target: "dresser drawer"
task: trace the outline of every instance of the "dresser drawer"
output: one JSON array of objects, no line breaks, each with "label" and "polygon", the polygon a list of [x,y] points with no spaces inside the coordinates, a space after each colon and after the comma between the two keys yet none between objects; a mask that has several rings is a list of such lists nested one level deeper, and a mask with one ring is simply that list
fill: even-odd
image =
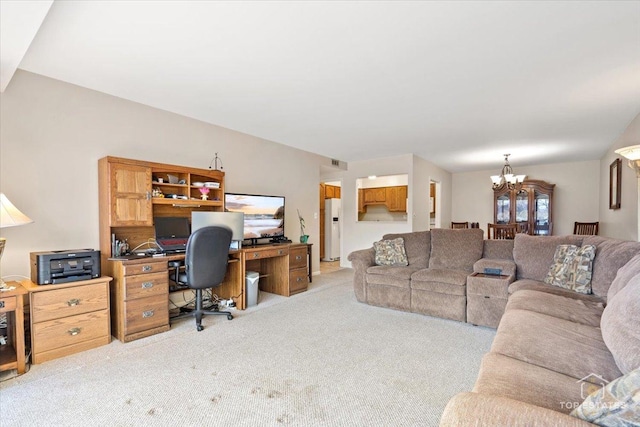
[{"label": "dresser drawer", "polygon": [[300,247],[298,248],[294,248],[290,249],[289,258],[289,269],[303,268],[307,267],[307,247]]},{"label": "dresser drawer", "polygon": [[97,283],[95,284],[64,288],[32,293],[31,310],[32,322],[35,323],[91,312],[108,308],[108,283]]},{"label": "dresser drawer", "polygon": [[289,291],[290,295],[307,290],[309,281],[308,277],[308,273],[306,268],[291,270],[289,274]]},{"label": "dresser drawer", "polygon": [[131,276],[124,277],[124,296],[125,300],[129,300],[139,298],[158,295],[167,295],[168,291],[168,280],[167,271],[154,273]]},{"label": "dresser drawer", "polygon": [[247,251],[246,254],[246,260],[248,261],[253,259],[270,258],[287,255],[288,253],[288,247],[283,247],[281,248],[274,248],[265,250]]},{"label": "dresser drawer", "polygon": [[125,335],[134,333],[161,326],[168,325],[169,321],[168,306],[168,294],[160,295],[132,300],[124,302],[126,316],[125,323]]},{"label": "dresser drawer", "polygon": [[8,312],[12,312],[15,311],[17,305],[16,296],[10,296],[12,297],[0,298],[0,313]]},{"label": "dresser drawer", "polygon": [[143,274],[159,272],[163,271],[166,273],[168,269],[167,265],[167,261],[161,259],[161,261],[141,263],[139,264],[123,265],[123,274],[126,276]]},{"label": "dresser drawer", "polygon": [[[64,347],[79,345],[83,342],[106,337],[107,341],[109,336],[109,326],[110,318],[108,309],[96,311],[33,324],[33,353],[40,353]],[[71,348],[67,354],[75,353]]]}]

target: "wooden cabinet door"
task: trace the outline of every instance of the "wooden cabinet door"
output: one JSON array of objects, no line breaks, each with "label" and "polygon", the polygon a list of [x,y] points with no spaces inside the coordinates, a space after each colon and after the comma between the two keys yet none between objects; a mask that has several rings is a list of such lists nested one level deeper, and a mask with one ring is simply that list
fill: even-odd
[{"label": "wooden cabinet door", "polygon": [[153,219],[151,195],[151,185],[152,177],[151,168],[142,166],[116,163],[111,163],[110,168],[111,201],[110,226],[149,226],[153,225]]}]

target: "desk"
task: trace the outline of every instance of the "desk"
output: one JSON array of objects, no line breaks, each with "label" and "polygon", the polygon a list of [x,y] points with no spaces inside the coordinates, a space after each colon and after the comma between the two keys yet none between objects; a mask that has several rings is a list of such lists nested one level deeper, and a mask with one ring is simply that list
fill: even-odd
[{"label": "desk", "polygon": [[0,346],[0,371],[17,369],[18,374],[22,374],[26,372],[25,349],[24,318],[24,296],[29,292],[17,282],[7,282],[7,286],[16,288],[12,290],[0,292],[0,313],[7,313],[7,333],[9,342],[5,345]]},{"label": "desk", "polygon": [[[111,288],[111,327],[113,335],[122,342],[127,342],[169,330],[169,276],[168,261],[184,260],[185,254],[173,254],[157,257],[139,257],[111,258],[103,270],[114,278]],[[214,293],[222,299],[234,299],[237,310],[244,310],[246,306],[245,271],[257,271],[260,275],[259,286],[261,290],[285,296],[289,296],[306,290],[312,273],[310,265],[311,253],[311,244],[296,244],[254,245],[230,252],[227,274],[222,284],[215,288]],[[180,289],[178,292],[189,292]]]}]

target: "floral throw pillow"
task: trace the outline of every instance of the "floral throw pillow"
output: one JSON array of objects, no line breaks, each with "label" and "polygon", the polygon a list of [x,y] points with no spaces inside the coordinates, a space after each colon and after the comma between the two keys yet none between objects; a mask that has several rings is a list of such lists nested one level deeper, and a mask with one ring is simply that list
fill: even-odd
[{"label": "floral throw pillow", "polygon": [[405,266],[409,264],[404,245],[404,239],[400,237],[392,240],[382,240],[374,243],[375,255],[375,261],[376,265],[394,265]]},{"label": "floral throw pillow", "polygon": [[612,381],[602,388],[589,395],[582,404],[572,411],[570,415],[590,422],[600,426],[632,426],[637,424],[640,419],[640,367],[625,375]]},{"label": "floral throw pillow", "polygon": [[574,245],[557,245],[553,262],[545,279],[544,282],[551,285],[560,287],[584,294],[591,294],[591,284],[593,260],[595,256],[596,248],[594,245],[585,245],[581,247]]}]

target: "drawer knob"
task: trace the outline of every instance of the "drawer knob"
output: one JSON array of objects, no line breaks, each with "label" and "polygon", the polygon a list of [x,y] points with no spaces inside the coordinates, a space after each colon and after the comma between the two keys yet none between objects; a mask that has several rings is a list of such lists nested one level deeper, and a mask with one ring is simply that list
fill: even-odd
[{"label": "drawer knob", "polygon": [[303,279],[299,277],[295,280],[298,282],[302,281]]},{"label": "drawer knob", "polygon": [[148,265],[144,265],[143,267],[142,265],[142,271],[144,272],[148,272],[152,271],[152,266]]},{"label": "drawer knob", "polygon": [[153,282],[149,282],[151,281],[147,282],[143,282],[141,285],[142,288],[145,289],[149,289],[153,287]]},{"label": "drawer knob", "polygon": [[74,336],[78,335],[81,331],[81,328],[77,327],[75,327],[68,330],[69,335]]},{"label": "drawer knob", "polygon": [[297,260],[301,260],[302,258],[303,257],[299,255],[294,258]]},{"label": "drawer knob", "polygon": [[145,318],[152,317],[154,315],[154,311],[152,310],[147,310],[142,313],[142,317]]},{"label": "drawer knob", "polygon": [[260,254],[258,253],[254,253],[253,256],[255,258],[259,258],[260,256]]},{"label": "drawer knob", "polygon": [[69,299],[71,300],[67,301],[67,305],[71,307],[76,306],[80,304],[80,300],[75,298],[73,299]]},{"label": "drawer knob", "polygon": [[280,250],[278,251],[279,255],[280,255],[284,254],[284,250]]},{"label": "drawer knob", "polygon": [[0,308],[4,308],[5,306],[5,302],[4,300],[0,300]]}]

